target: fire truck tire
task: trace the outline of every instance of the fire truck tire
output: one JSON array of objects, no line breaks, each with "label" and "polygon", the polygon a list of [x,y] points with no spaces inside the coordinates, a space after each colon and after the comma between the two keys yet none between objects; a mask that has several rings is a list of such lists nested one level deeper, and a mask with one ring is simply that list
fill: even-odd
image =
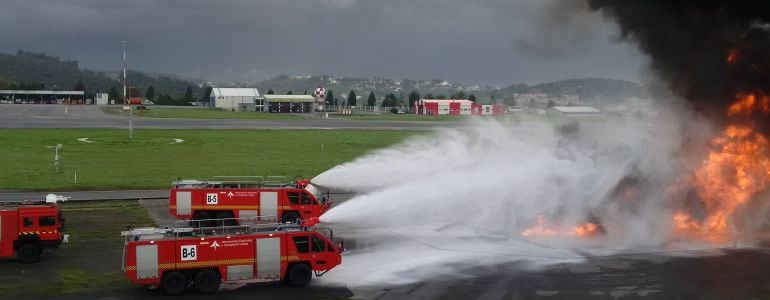
[{"label": "fire truck tire", "polygon": [[164,294],[174,296],[183,294],[187,286],[187,279],[181,272],[173,271],[166,274],[165,275],[162,281],[160,288]]},{"label": "fire truck tire", "polygon": [[295,212],[287,212],[283,214],[282,219],[282,223],[292,223],[296,222],[297,219],[300,218],[299,214]]},{"label": "fire truck tire", "polygon": [[195,275],[194,284],[196,292],[202,294],[211,294],[217,291],[219,287],[221,282],[221,278],[218,272],[214,270],[210,269],[206,269],[200,271]]},{"label": "fire truck tire", "polygon": [[38,261],[41,253],[41,249],[36,245],[31,243],[27,243],[19,247],[17,254],[19,261],[26,264],[31,263]]},{"label": "fire truck tire", "polygon": [[299,263],[301,264],[296,264],[291,267],[288,272],[287,280],[290,286],[299,287],[307,285],[311,281],[312,277],[312,273],[310,268],[307,264]]}]

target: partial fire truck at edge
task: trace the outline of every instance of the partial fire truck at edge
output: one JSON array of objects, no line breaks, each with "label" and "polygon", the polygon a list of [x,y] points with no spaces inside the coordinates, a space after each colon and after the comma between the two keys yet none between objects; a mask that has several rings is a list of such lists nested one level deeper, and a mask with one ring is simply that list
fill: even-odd
[{"label": "partial fire truck at edge", "polygon": [[216,292],[222,282],[260,282],[281,280],[293,286],[305,286],[311,281],[314,272],[318,278],[341,263],[341,251],[333,241],[333,232],[329,232],[329,237],[316,230],[310,230],[295,224],[260,224],[256,217],[248,220],[238,220],[240,225],[208,227],[142,228],[121,232],[127,239],[124,247],[123,266],[127,278],[135,283],[158,289],[168,295],[180,295],[190,288],[201,294],[208,294]]},{"label": "partial fire truck at edge", "polygon": [[24,201],[0,202],[0,258],[15,257],[22,263],[32,263],[38,261],[44,249],[58,248],[63,243],[68,242],[68,235],[63,233],[64,221],[57,202],[67,201],[66,197],[49,194],[44,201]]},{"label": "partial fire truck at edge", "polygon": [[[174,183],[175,187],[170,190],[169,207],[171,215],[179,219],[200,221],[201,226],[213,225],[201,220],[218,219],[224,219],[235,220],[240,218],[261,217],[266,221],[268,217],[280,222],[294,222],[299,219],[307,226],[312,226],[318,223],[318,218],[332,206],[329,191],[323,192],[308,179],[298,180],[289,183],[269,177],[265,180],[260,176],[256,176],[260,180],[242,180],[255,178],[243,177],[232,177],[224,178],[232,180],[181,180]],[[227,225],[236,225],[232,223]]]}]

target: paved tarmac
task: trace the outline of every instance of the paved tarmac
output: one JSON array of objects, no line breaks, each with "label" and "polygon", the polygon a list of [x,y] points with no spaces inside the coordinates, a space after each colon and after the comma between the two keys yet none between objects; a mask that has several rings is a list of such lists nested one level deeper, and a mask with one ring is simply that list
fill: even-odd
[{"label": "paved tarmac", "polygon": [[[565,262],[537,268],[522,262],[503,262],[496,264],[457,263],[444,266],[445,272],[432,278],[406,284],[390,284],[386,282],[365,286],[346,287],[344,283],[319,279],[319,283],[299,290],[273,285],[229,286],[218,294],[218,299],[279,299],[300,297],[304,299],[543,299],[767,299],[770,295],[770,249],[761,247],[714,248],[686,251],[673,255],[669,253],[633,253],[605,256],[588,257],[583,261],[575,263]],[[101,191],[61,193],[72,197],[72,201],[103,199],[134,199],[158,196],[162,199],[145,199],[140,202],[159,223],[171,223],[163,197],[168,190],[144,191]],[[373,251],[382,246],[381,231],[335,230],[339,236],[344,236],[349,250],[359,253]],[[157,294],[136,288],[129,290],[104,291],[100,298],[122,299],[141,298],[163,298]],[[0,193],[0,199],[38,197],[40,193],[15,193]],[[356,273],[348,268],[330,271]],[[199,295],[189,294],[185,297],[204,298]],[[383,267],[389,267],[389,262],[382,261]],[[67,296],[54,298],[67,300]]]},{"label": "paved tarmac", "polygon": [[[740,247],[736,248],[710,248],[690,251],[681,255],[655,254],[624,254],[605,257],[588,257],[580,263],[559,263],[537,269],[518,262],[502,262],[498,264],[476,264],[468,262],[441,266],[445,271],[432,277],[407,284],[391,284],[385,281],[367,286],[350,287],[343,282],[292,289],[276,285],[252,285],[228,289],[219,293],[216,299],[447,299],[744,299],[770,299],[770,249],[759,247]],[[26,105],[1,104],[0,109],[0,128],[126,128],[127,118],[106,115],[96,106]],[[136,128],[203,128],[308,129],[312,128],[339,129],[357,128],[395,130],[423,130],[443,126],[453,126],[451,122],[390,122],[319,119],[315,120],[277,121],[147,119],[136,118]],[[99,191],[56,193],[70,198],[70,201],[106,199],[142,199],[142,203],[157,221],[170,222],[164,203],[168,190],[141,190],[137,191]],[[366,231],[349,231],[339,230],[338,234],[345,237],[351,252],[366,253],[383,245],[377,234]],[[129,290],[104,291],[96,297],[106,299],[167,298],[137,287]],[[46,193],[22,193],[15,191],[0,191],[0,200],[42,200]],[[345,272],[346,265],[343,258],[343,265],[331,272]],[[208,296],[188,294],[185,298],[212,298]],[[352,275],[363,270],[346,270]],[[69,299],[60,294],[56,299]],[[392,262],[382,261],[383,267]]]},{"label": "paved tarmac", "polygon": [[[383,130],[430,130],[434,128],[456,126],[456,122],[424,121],[367,121],[357,120],[312,118],[295,120],[226,120],[172,119],[133,117],[134,128],[159,129],[302,129],[360,129]],[[0,104],[0,128],[128,128],[129,118],[105,114],[97,105],[54,105],[32,104]]]}]

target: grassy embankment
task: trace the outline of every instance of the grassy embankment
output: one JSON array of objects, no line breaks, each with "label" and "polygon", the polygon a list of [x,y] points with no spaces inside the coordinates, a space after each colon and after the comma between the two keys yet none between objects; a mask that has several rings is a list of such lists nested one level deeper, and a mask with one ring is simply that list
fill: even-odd
[{"label": "grassy embankment", "polygon": [[[171,182],[179,177],[204,179],[214,176],[273,175],[286,176],[290,179],[296,176],[313,177],[341,163],[349,161],[367,152],[394,144],[415,133],[399,131],[344,130],[135,130],[133,140],[128,140],[127,130],[99,129],[0,129],[0,166],[4,167],[0,175],[0,189],[13,190],[43,190],[54,191],[108,189],[167,189]],[[46,147],[62,143],[59,173],[55,173],[53,161],[54,150]],[[89,142],[78,141],[79,138],[87,138]],[[182,139],[182,143],[175,143],[175,139]]]}]

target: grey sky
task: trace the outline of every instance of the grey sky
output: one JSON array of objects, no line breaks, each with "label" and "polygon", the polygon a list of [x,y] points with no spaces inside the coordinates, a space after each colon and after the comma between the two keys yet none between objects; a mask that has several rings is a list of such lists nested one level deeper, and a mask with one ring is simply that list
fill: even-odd
[{"label": "grey sky", "polygon": [[332,74],[345,76],[426,79],[442,78],[458,82],[499,85],[521,82],[531,83],[586,76],[638,80],[644,58],[629,46],[611,42],[615,27],[598,16],[571,9],[548,7],[561,0],[301,0],[4,0],[0,12],[0,52],[12,53],[19,49],[46,53],[80,61],[81,66],[101,70],[115,70],[121,67],[120,40],[129,41],[129,67],[144,71],[180,74],[218,81],[228,80],[253,81],[266,79],[279,74],[300,75]]}]

